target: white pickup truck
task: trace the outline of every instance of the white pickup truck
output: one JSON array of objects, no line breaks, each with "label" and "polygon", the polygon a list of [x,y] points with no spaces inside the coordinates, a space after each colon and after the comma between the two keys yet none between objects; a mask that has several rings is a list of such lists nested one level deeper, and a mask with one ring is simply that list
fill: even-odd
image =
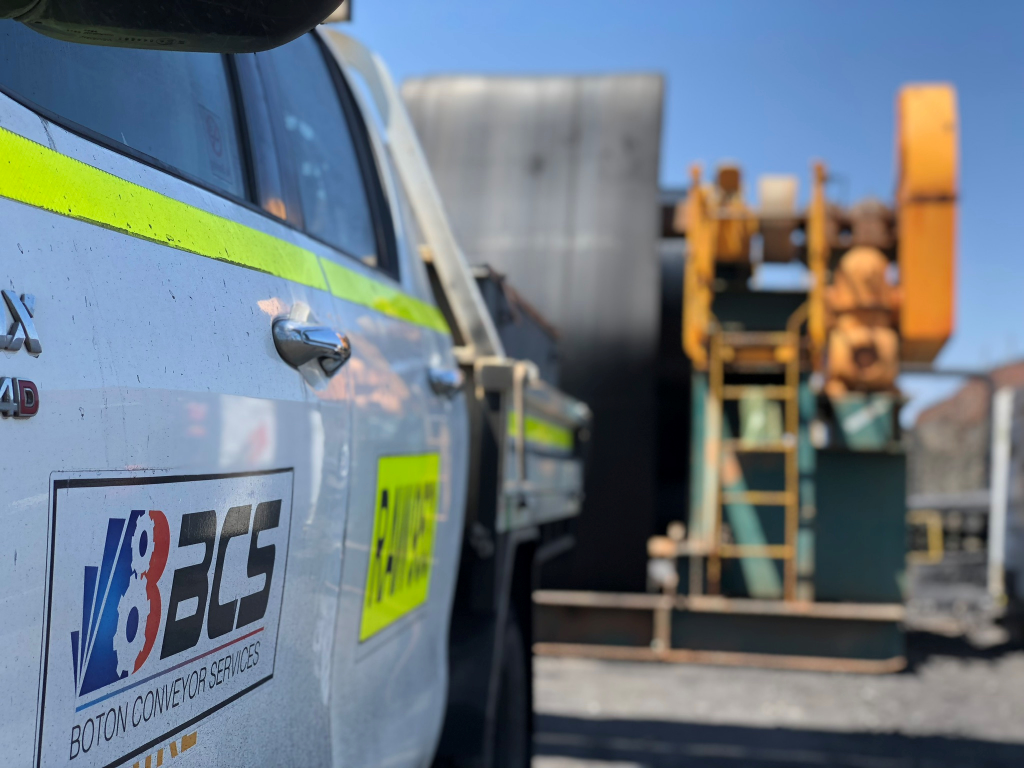
[{"label": "white pickup truck", "polygon": [[530,362],[508,358],[451,232],[404,111],[383,65],[358,43],[326,27],[256,55],[142,50],[56,41],[11,20],[0,22],[0,361],[0,644],[0,765],[16,768],[153,766],[326,766],[527,765],[530,733],[529,596],[535,561],[565,549],[568,519],[578,514],[588,409],[540,380]]}]

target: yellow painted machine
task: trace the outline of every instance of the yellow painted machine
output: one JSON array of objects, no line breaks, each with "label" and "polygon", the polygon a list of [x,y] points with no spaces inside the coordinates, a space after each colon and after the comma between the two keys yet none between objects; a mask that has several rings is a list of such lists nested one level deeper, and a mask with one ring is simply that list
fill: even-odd
[{"label": "yellow painted machine", "polygon": [[[689,451],[689,499],[665,534],[648,540],[650,594],[547,592],[534,594],[544,653],[869,672],[895,671],[905,665],[903,576],[906,563],[906,463],[898,428],[903,397],[896,386],[901,364],[932,362],[953,330],[957,153],[956,95],[951,85],[929,84],[903,87],[897,99],[897,192],[891,204],[869,199],[845,208],[828,199],[828,171],[823,163],[813,164],[809,201],[800,208],[796,177],[774,176],[758,179],[756,205],[747,202],[740,168],[723,164],[710,182],[695,167],[689,190],[666,219],[666,238],[686,237],[681,345],[692,368],[689,380],[676,378],[679,398],[690,397]],[[803,279],[795,287],[769,289],[763,277],[779,263]]]},{"label": "yellow painted machine", "polygon": [[[902,557],[903,457],[897,442],[900,395],[896,386],[901,361],[932,362],[950,336],[953,326],[957,152],[956,95],[949,84],[904,86],[897,100],[897,194],[891,206],[870,198],[845,209],[827,200],[825,164],[814,164],[809,205],[799,211],[795,177],[760,178],[758,207],[745,203],[739,167],[723,164],[710,184],[693,168],[691,189],[676,209],[675,229],[687,239],[682,345],[694,368],[694,468],[687,537],[676,548],[690,559],[689,593],[723,593],[723,561],[738,560],[742,577],[733,587],[746,596],[844,600],[856,594],[862,602],[896,601]],[[822,509],[835,476],[858,476],[866,487],[881,483],[880,471],[890,484],[888,524],[874,529],[881,538],[891,529],[894,557],[877,591],[864,587],[862,570],[881,567],[871,555],[875,542],[865,540],[862,553],[848,537],[859,535],[858,523],[871,516],[855,495],[841,499],[842,512]],[[756,275],[762,265],[789,262],[806,264],[806,288],[789,292],[756,290]],[[752,478],[770,475],[763,454],[778,454],[782,478],[768,489],[751,490]],[[822,555],[855,570],[821,580]],[[821,551],[832,535],[821,536],[823,512],[839,532],[836,550]],[[782,512],[781,526],[766,519],[765,509]],[[871,455],[887,458],[872,469],[861,467]],[[781,590],[771,563],[781,563]],[[779,529],[781,540],[772,541],[768,529]],[[664,551],[666,542],[655,540],[654,550]]]},{"label": "yellow painted machine", "polygon": [[[716,322],[712,307],[717,269],[721,265],[751,265],[751,240],[761,236],[761,262],[802,261],[812,276],[807,303],[807,336],[813,369],[870,392],[892,386],[892,379],[883,384],[863,354],[853,368],[848,367],[846,342],[831,339],[852,312],[859,328],[891,328],[898,338],[858,332],[881,342],[880,355],[898,349],[897,360],[932,362],[953,329],[954,245],[958,154],[956,96],[951,85],[908,85],[899,93],[897,118],[898,188],[893,208],[870,199],[845,210],[829,203],[824,192],[828,174],[823,164],[815,163],[810,204],[804,212],[796,211],[796,180],[792,177],[768,177],[760,179],[761,207],[753,210],[743,201],[738,167],[722,166],[713,185],[701,183],[699,168],[694,168],[692,189],[677,211],[676,230],[688,238],[683,345],[697,370],[707,370],[710,339]],[[898,287],[886,282],[888,262],[899,264]],[[793,234],[803,229],[804,245],[798,245]],[[886,360],[885,369],[896,372],[895,360]],[[826,354],[831,343],[840,345],[831,356]],[[849,346],[862,350],[866,345],[853,343]],[[875,310],[883,312],[885,317],[870,315]]]}]

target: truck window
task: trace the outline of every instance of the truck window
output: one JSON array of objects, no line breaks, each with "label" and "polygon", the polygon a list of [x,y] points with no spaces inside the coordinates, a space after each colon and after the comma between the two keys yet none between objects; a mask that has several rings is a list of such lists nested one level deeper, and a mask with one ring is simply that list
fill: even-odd
[{"label": "truck window", "polygon": [[331,73],[316,40],[309,34],[281,47],[259,55],[264,76],[274,79],[272,115],[283,151],[290,157],[298,187],[298,199],[305,231],[372,266],[381,266],[374,220],[356,146]]},{"label": "truck window", "polygon": [[124,145],[221,191],[245,199],[246,185],[231,86],[225,56],[210,54],[134,50],[68,43],[45,37],[12,20],[0,22],[0,88],[40,108],[58,123],[71,123],[106,138],[109,143]]}]

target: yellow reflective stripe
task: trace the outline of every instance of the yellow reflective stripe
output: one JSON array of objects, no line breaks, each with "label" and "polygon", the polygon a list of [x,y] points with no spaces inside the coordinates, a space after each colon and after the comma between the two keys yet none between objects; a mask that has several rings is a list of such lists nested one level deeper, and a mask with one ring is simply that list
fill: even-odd
[{"label": "yellow reflective stripe", "polygon": [[178,201],[73,159],[4,129],[0,129],[0,195],[65,216],[188,252],[256,269],[315,288],[326,289],[326,284],[315,254],[269,235]]},{"label": "yellow reflective stripe", "polygon": [[441,312],[435,307],[411,297],[392,287],[357,273],[329,260],[321,259],[322,266],[327,278],[329,289],[333,295],[341,299],[372,308],[386,315],[447,334],[450,330]]},{"label": "yellow reflective stripe", "polygon": [[[527,442],[571,451],[574,442],[571,430],[527,414],[525,418],[525,437]],[[508,419],[508,433],[513,436],[517,433],[518,423],[516,412],[510,409]]]},{"label": "yellow reflective stripe", "polygon": [[370,544],[359,637],[362,642],[427,601],[433,564],[433,545],[438,503],[440,459],[438,454],[412,455],[379,458],[373,532]]},{"label": "yellow reflective stripe", "polygon": [[[91,166],[0,127],[0,196],[137,238],[260,271],[320,290],[330,290],[334,295],[393,317],[448,334],[450,330],[437,308],[321,257],[300,246],[174,199]],[[330,287],[324,277],[325,270],[330,273]]]}]

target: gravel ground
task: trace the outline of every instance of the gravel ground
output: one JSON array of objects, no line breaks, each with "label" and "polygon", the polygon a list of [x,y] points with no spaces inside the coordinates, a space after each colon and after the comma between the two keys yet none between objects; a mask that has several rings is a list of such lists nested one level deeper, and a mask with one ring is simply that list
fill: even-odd
[{"label": "gravel ground", "polygon": [[534,768],[578,768],[602,766],[725,766],[751,768],[774,766],[849,766],[853,768],[942,768],[988,766],[1024,768],[1024,650],[1006,646],[980,651],[959,640],[917,633],[909,638],[911,667],[907,672],[882,677],[750,669],[545,658],[536,658],[535,699],[538,712]]}]

